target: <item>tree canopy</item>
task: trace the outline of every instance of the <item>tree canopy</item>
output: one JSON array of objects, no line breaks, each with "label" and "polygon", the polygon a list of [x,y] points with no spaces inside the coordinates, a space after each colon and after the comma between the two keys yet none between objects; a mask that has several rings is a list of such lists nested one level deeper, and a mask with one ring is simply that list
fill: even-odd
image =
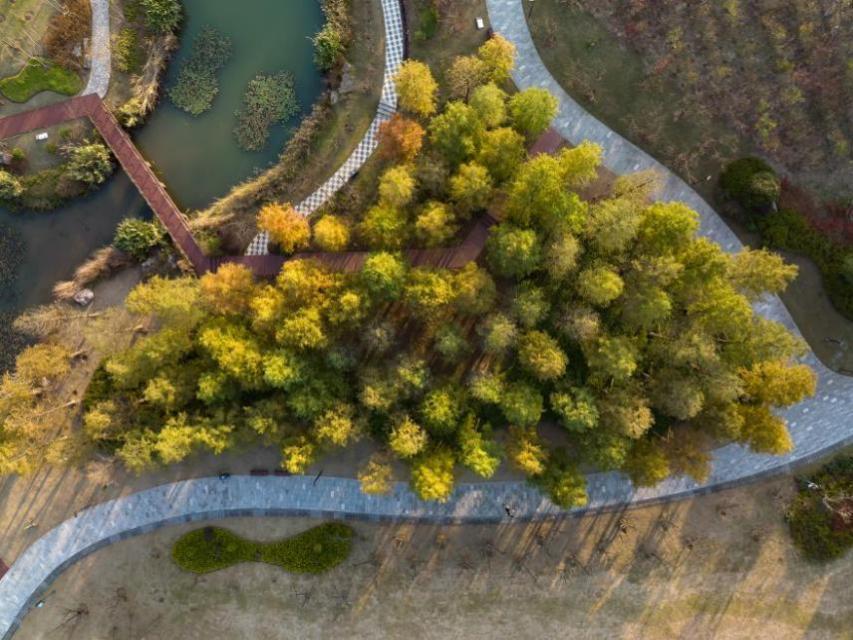
[{"label": "tree canopy", "polygon": [[[782,326],[755,313],[750,302],[785,287],[796,272],[772,254],[749,250],[733,256],[698,234],[698,215],[680,203],[649,203],[641,186],[648,177],[619,179],[609,194],[589,203],[581,193],[598,169],[601,149],[588,143],[552,156],[526,157],[522,139],[547,126],[553,98],[538,92],[507,97],[486,84],[488,108],[453,100],[425,126],[430,138],[422,149],[387,156],[375,203],[369,205],[355,232],[372,250],[359,272],[334,272],[311,260],[288,260],[274,282],[255,282],[242,266],[228,265],[198,280],[153,278],[132,291],[126,304],[132,313],[153,318],[157,329],[105,359],[86,395],[85,434],[93,444],[112,451],[133,470],[176,461],[200,449],[217,452],[254,440],[279,447],[284,468],[300,474],[322,453],[370,437],[379,449],[357,474],[366,492],[388,490],[395,457],[410,468],[412,488],[424,499],[446,500],[460,466],[489,478],[504,459],[520,470],[558,504],[571,507],[586,502],[582,465],[626,471],[638,485],[654,484],[671,473],[707,474],[710,446],[735,441],[762,452],[784,453],[791,445],[784,421],[773,412],[815,392],[815,374],[796,361],[804,346]],[[500,221],[490,229],[482,259],[459,270],[409,265],[400,251],[414,239],[431,246],[449,243],[466,218],[487,207]],[[346,245],[346,224],[328,215],[315,225],[315,239],[331,248]],[[306,229],[287,213],[276,240],[292,249],[308,242]],[[8,393],[31,384],[33,366],[3,380]],[[0,446],[14,441],[14,428],[4,424]]]}]

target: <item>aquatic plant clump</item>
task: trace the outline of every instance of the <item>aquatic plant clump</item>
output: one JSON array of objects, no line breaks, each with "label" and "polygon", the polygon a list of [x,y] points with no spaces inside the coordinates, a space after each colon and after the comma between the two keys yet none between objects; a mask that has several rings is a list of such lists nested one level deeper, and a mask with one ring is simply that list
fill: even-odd
[{"label": "aquatic plant clump", "polygon": [[216,75],[232,56],[232,44],[230,38],[224,36],[211,26],[204,28],[194,42],[192,51],[188,60],[180,70],[176,84],[169,91],[169,97],[177,107],[193,115],[199,115],[210,109],[215,98],[219,91],[219,83]]},{"label": "aquatic plant clump", "polygon": [[299,110],[295,92],[293,75],[288,72],[281,72],[274,75],[259,74],[249,82],[243,101],[243,107],[235,113],[238,123],[234,130],[238,144],[244,149],[250,151],[260,151],[268,140],[270,129],[274,124],[285,121],[296,114]]}]

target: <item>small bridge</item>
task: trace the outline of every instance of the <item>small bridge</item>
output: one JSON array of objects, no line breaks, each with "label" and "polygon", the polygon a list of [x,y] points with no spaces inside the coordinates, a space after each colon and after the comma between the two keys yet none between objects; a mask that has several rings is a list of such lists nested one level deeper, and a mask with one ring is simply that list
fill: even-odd
[{"label": "small bridge", "polygon": [[56,104],[0,119],[0,140],[87,116],[94,125],[144,199],[169,233],[174,243],[190,262],[197,273],[202,274],[210,269],[210,260],[194,240],[186,220],[147,162],[97,94],[76,97]]}]

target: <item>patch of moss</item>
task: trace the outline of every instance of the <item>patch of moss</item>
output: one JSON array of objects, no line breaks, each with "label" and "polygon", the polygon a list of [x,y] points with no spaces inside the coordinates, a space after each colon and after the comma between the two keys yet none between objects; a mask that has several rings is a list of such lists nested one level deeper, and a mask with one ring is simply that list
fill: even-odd
[{"label": "patch of moss", "polygon": [[44,91],[53,91],[60,94],[70,96],[76,95],[83,87],[83,83],[80,77],[75,73],[51,62],[39,59],[33,57],[18,74],[0,80],[0,91],[5,97],[14,102],[22,103],[27,101],[37,94]]},{"label": "patch of moss", "polygon": [[206,527],[189,532],[176,541],[172,553],[174,561],[183,569],[196,573],[207,573],[245,562],[262,562],[278,566],[290,572],[316,574],[322,573],[343,562],[351,553],[353,530],[343,523],[325,523],[294,536],[278,541],[266,543],[247,540],[227,529],[216,527]]}]

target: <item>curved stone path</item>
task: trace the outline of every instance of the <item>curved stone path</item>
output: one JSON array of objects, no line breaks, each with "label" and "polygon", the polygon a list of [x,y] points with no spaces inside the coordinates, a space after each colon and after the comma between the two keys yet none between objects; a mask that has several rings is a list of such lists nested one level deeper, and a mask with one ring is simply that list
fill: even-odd
[{"label": "curved stone path", "polygon": [[[340,478],[270,477],[239,476],[221,480],[217,478],[196,479],[160,486],[86,509],[48,532],[20,555],[0,582],[0,638],[10,638],[24,614],[57,575],[78,559],[113,542],[179,522],[242,516],[305,515],[332,518],[404,519],[437,522],[506,522],[508,508],[515,519],[534,519],[567,515],[527,484],[519,482],[496,482],[459,485],[446,503],[423,503],[400,483],[389,496],[368,496],[360,492],[357,480]],[[853,380],[830,371],[811,354],[804,359],[819,373],[817,396],[785,412],[796,448],[786,456],[757,455],[736,444],[716,450],[711,475],[703,486],[683,477],[669,478],[653,489],[634,489],[625,476],[617,473],[600,473],[588,475],[589,506],[577,512],[666,500],[712,491],[787,470],[792,464],[805,462],[853,442]],[[560,88],[542,64],[526,26],[521,0],[486,0],[494,28],[515,43],[520,54],[514,78],[518,87],[543,86],[560,98],[560,112],[554,126],[569,140],[591,139],[604,147],[605,164],[614,171],[625,172],[653,168],[666,175],[666,185],[660,198],[684,201],[700,213],[703,233],[733,252],[741,248],[740,242],[716,214],[695,192],[658,162],[587,114]],[[779,299],[772,297],[760,304],[760,312],[796,330],[794,323]]]},{"label": "curved stone path", "polygon": [[90,0],[92,19],[92,32],[90,44],[90,73],[86,86],[80,95],[97,94],[101,99],[106,96],[109,86],[111,74],[111,56],[109,0]]},{"label": "curved stone path", "polygon": [[[400,0],[381,0],[385,29],[385,62],[382,91],[376,114],[364,136],[348,158],[324,184],[295,207],[298,212],[305,216],[310,215],[348,182],[358,171],[378,146],[377,134],[381,123],[390,119],[396,111],[397,97],[394,78],[405,56],[405,29],[403,21]],[[265,231],[258,234],[251,242],[246,252],[247,255],[265,255],[269,253],[269,234]]]}]

